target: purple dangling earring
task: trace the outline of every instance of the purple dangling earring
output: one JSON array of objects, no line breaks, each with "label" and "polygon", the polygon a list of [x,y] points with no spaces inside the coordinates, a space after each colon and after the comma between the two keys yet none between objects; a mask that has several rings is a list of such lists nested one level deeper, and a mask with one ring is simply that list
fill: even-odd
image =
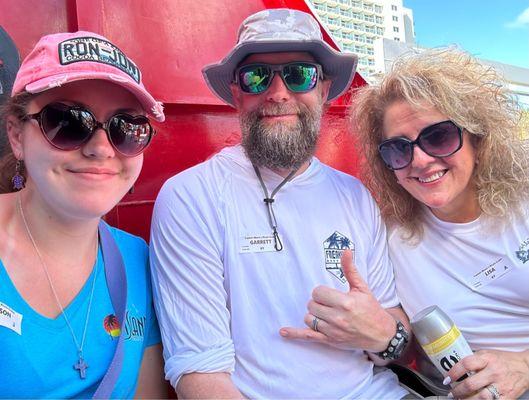
[{"label": "purple dangling earring", "polygon": [[24,188],[25,186],[25,179],[23,175],[21,173],[23,166],[22,167],[22,163],[21,159],[16,161],[15,170],[15,174],[12,178],[13,190],[18,191]]}]

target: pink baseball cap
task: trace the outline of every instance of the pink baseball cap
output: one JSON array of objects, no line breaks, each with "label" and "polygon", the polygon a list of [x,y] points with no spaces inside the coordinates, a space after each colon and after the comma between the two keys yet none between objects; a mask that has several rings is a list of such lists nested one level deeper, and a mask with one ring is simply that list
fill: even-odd
[{"label": "pink baseball cap", "polygon": [[12,90],[12,96],[25,91],[32,93],[39,93],[74,81],[96,79],[109,81],[121,86],[130,91],[138,100],[146,112],[157,121],[161,122],[165,120],[162,103],[155,100],[146,89],[142,82],[140,70],[135,63],[105,37],[88,31],[80,31],[73,33],[60,33],[43,36],[24,60],[17,74]]}]

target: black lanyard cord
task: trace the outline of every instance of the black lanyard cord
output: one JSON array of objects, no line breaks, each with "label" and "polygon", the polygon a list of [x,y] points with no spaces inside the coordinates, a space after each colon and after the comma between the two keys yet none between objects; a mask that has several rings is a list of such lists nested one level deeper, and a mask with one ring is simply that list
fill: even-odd
[{"label": "black lanyard cord", "polygon": [[272,192],[270,196],[268,195],[268,191],[265,185],[259,170],[254,164],[253,166],[265,196],[263,200],[267,207],[268,214],[269,220],[270,225],[273,231],[274,243],[274,247],[276,251],[280,251],[283,249],[283,245],[280,239],[277,229],[277,222],[273,208],[272,204],[274,203],[274,197],[281,188],[294,176],[298,169],[297,168],[291,171],[283,180]]}]

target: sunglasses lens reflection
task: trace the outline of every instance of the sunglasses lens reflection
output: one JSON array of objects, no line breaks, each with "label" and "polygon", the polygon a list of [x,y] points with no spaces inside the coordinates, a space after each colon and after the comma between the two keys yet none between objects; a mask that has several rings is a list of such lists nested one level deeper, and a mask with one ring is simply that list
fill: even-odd
[{"label": "sunglasses lens reflection", "polygon": [[412,147],[411,143],[405,140],[398,139],[393,141],[384,143],[379,149],[381,156],[384,161],[386,165],[393,169],[401,169],[408,165],[411,161],[412,157]]},{"label": "sunglasses lens reflection", "polygon": [[127,156],[132,156],[141,153],[148,145],[152,137],[152,129],[147,118],[143,116],[134,117],[126,114],[116,115],[110,120],[108,130],[109,128],[111,142],[119,152]]},{"label": "sunglasses lens reflection", "polygon": [[266,66],[250,66],[241,68],[239,72],[239,80],[242,90],[248,93],[261,93],[265,91],[268,87],[271,79],[272,73],[271,68]]},{"label": "sunglasses lens reflection", "polygon": [[442,157],[450,154],[457,150],[460,145],[460,141],[459,128],[454,124],[449,121],[433,126],[423,132],[420,137],[420,147],[428,154],[435,157]]},{"label": "sunglasses lens reflection", "polygon": [[42,127],[45,134],[50,142],[59,149],[68,150],[72,150],[77,148],[83,144],[89,137],[95,122],[91,114],[88,112],[59,103],[54,103],[45,107],[41,116],[42,120]]},{"label": "sunglasses lens reflection", "polygon": [[305,92],[314,88],[317,82],[318,76],[318,72],[316,66],[308,64],[298,64],[292,65],[292,64],[284,67],[282,72],[285,81],[289,89],[294,92]]}]

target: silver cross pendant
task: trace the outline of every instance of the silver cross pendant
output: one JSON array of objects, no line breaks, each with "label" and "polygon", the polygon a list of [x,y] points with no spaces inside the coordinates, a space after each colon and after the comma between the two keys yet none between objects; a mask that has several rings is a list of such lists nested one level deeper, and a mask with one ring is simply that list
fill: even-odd
[{"label": "silver cross pendant", "polygon": [[80,379],[85,379],[86,377],[86,370],[89,366],[85,362],[81,355],[80,354],[78,362],[75,364],[73,366],[74,369],[78,370],[80,377]]}]

